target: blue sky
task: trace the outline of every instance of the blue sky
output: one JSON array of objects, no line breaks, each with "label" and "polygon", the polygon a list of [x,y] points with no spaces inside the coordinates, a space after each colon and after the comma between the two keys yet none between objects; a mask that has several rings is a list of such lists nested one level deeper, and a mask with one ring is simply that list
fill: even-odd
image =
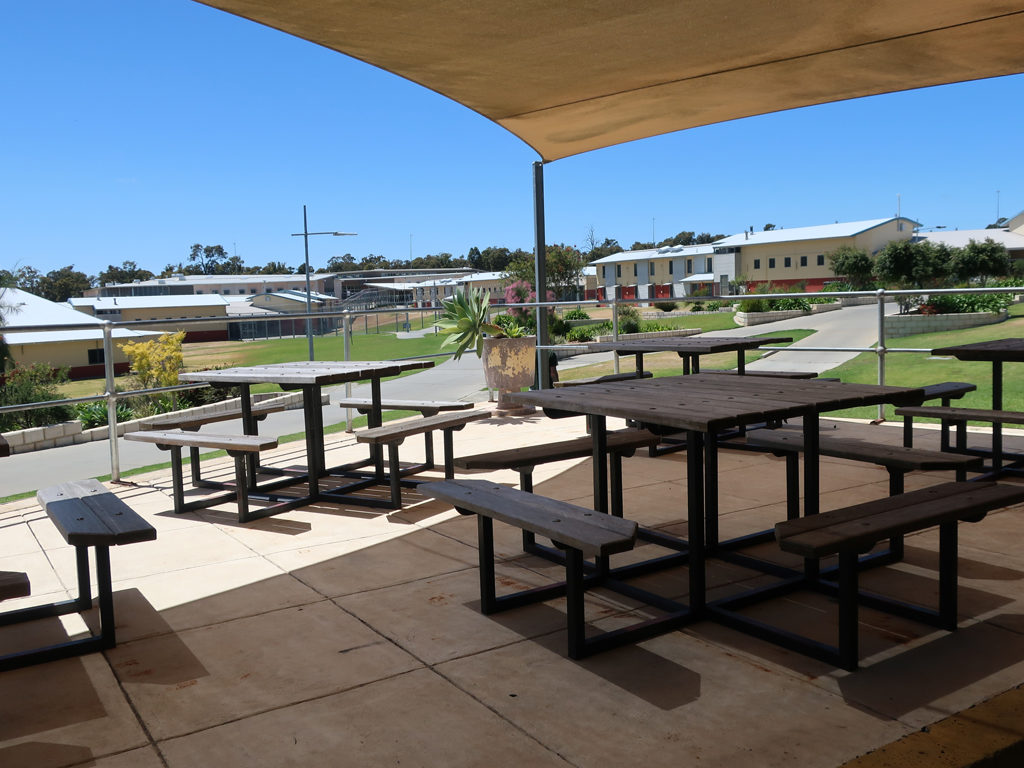
[{"label": "blue sky", "polygon": [[[153,271],[184,260],[192,243],[221,244],[253,266],[277,259],[294,266],[302,262],[302,205],[308,205],[310,229],[356,231],[357,237],[310,239],[311,264],[321,267],[332,255],[376,253],[394,259],[494,245],[532,249],[532,150],[498,126],[445,98],[339,54],[186,0],[35,0],[5,4],[0,34],[0,266],[51,270],[70,264],[90,275],[128,258]],[[768,223],[790,227],[896,215],[898,195],[902,213],[928,226],[976,228],[1024,209],[1024,170],[1019,139],[1024,119],[1024,75],[831,104],[709,126],[575,156],[545,166],[548,241],[583,245],[591,226],[598,238],[613,237],[625,245],[690,230],[729,234]]]}]

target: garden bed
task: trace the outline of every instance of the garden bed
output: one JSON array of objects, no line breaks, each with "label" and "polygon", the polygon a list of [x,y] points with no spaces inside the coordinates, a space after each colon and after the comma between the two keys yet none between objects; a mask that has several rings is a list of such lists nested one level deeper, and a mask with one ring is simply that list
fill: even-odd
[{"label": "garden bed", "polygon": [[887,315],[884,319],[885,334],[888,339],[924,333],[952,331],[998,323],[1008,319],[1008,313],[1004,311],[999,313],[987,312],[932,314],[913,313],[896,315]]}]

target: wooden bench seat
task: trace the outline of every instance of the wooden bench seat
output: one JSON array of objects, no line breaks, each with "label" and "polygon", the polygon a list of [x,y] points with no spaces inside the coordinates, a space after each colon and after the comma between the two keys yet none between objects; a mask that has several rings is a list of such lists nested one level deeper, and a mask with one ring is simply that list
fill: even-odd
[{"label": "wooden bench seat", "polygon": [[560,380],[554,383],[554,387],[559,388],[577,386],[596,383],[608,383],[634,380],[653,377],[652,372],[646,370],[638,372],[634,371],[609,374],[600,376],[567,380]]},{"label": "wooden bench seat", "polygon": [[730,375],[738,375],[790,379],[812,379],[817,378],[818,374],[812,371],[765,371],[751,370],[748,368],[741,374],[736,370],[705,370],[701,372],[707,374]]},{"label": "wooden bench seat", "polygon": [[[838,588],[819,581],[815,586],[839,595],[838,646],[824,646],[784,633],[768,638],[785,645],[795,639],[798,649],[852,670],[858,666],[858,602],[909,617],[952,631],[957,623],[957,526],[959,521],[978,522],[990,511],[1024,502],[1024,487],[1007,484],[953,482],[776,524],[776,535],[780,548],[813,561],[829,555],[839,554]],[[940,527],[939,562],[939,610],[906,604],[876,595],[862,594],[858,588],[858,555],[886,539],[935,527]]]},{"label": "wooden bench seat", "polygon": [[[462,514],[477,515],[481,611],[488,615],[512,608],[565,596],[567,601],[568,655],[575,660],[599,651],[650,636],[650,631],[643,635],[622,629],[586,637],[583,593],[588,586],[600,583],[600,576],[585,576],[584,558],[606,558],[612,554],[631,550],[635,545],[638,527],[637,523],[482,480],[447,480],[423,484],[420,489],[424,495],[449,503]],[[565,582],[497,597],[495,586],[493,524],[496,520],[551,539],[566,551]]]},{"label": "wooden bench seat", "polygon": [[[916,417],[940,419],[944,434],[948,434],[948,427],[953,424],[956,428],[956,451],[967,452],[967,422],[972,421],[985,422],[993,424],[992,451],[992,474],[999,475],[1003,465],[1002,435],[1001,428],[1003,424],[1024,424],[1024,412],[943,406],[906,406],[895,409],[895,414],[904,417],[904,445],[912,445],[913,437],[913,419]],[[948,449],[948,436],[944,447]]]},{"label": "wooden bench seat", "polygon": [[[593,440],[589,435],[562,441],[539,444],[458,457],[454,458],[454,467],[466,470],[483,470],[510,469],[520,473],[520,489],[526,492],[533,492],[532,474],[537,465],[565,460],[589,457],[593,455]],[[638,448],[656,446],[660,438],[647,430],[626,429],[607,433],[606,449],[610,459],[609,483],[612,514],[621,517],[623,509],[622,476],[621,461],[623,457],[632,455]]]},{"label": "wooden bench seat", "polygon": [[[953,399],[962,399],[967,393],[977,390],[977,385],[965,382],[943,382],[924,386],[925,395],[923,401],[939,400],[942,406],[949,407]],[[940,431],[940,450],[947,451],[951,449],[949,428],[950,422],[942,420]],[[904,427],[904,445],[912,447],[912,420],[905,420]]]},{"label": "wooden bench seat", "polygon": [[112,648],[116,643],[112,585],[109,554],[109,547],[154,540],[157,536],[156,529],[96,480],[80,480],[42,489],[37,494],[37,500],[68,544],[75,547],[78,585],[78,596],[71,600],[29,607],[0,614],[0,626],[85,611],[92,607],[89,559],[89,548],[95,549],[100,625],[99,634],[46,647],[12,653],[0,658],[0,671]]},{"label": "wooden bench seat", "polygon": [[[473,403],[461,401],[427,401],[388,399],[381,399],[381,410],[417,411],[424,417],[434,416],[441,412],[472,409]],[[349,408],[357,410],[361,414],[366,415],[372,411],[373,405],[371,398],[363,398],[347,397],[336,402],[343,408]],[[432,469],[434,465],[433,440],[430,433],[425,433],[425,450],[424,469]]]},{"label": "wooden bench seat", "polygon": [[[219,422],[240,420],[242,416],[241,402],[236,402],[233,406],[225,410],[219,410],[201,415],[189,414],[183,412],[163,414],[148,421],[141,422],[142,430],[162,431],[179,429],[185,431],[197,431],[206,425]],[[257,422],[265,420],[268,415],[288,410],[288,406],[284,405],[279,396],[270,399],[252,402],[251,413]],[[189,446],[191,481],[194,487],[217,486],[221,484],[204,481],[201,475],[201,464],[199,460],[199,446]],[[250,465],[250,472],[255,475],[259,470],[258,460],[251,460]],[[325,405],[329,403],[329,395],[324,393],[321,400]]]},{"label": "wooden bench seat", "polygon": [[248,492],[255,488],[255,476],[246,470],[246,457],[278,446],[277,438],[254,435],[226,435],[168,430],[126,433],[125,440],[154,443],[161,449],[171,451],[174,510],[178,514],[220,503],[224,499],[223,495],[186,503],[184,499],[182,452],[183,446],[190,449],[225,450],[234,461],[235,471],[235,486],[234,495],[238,510],[238,520],[242,523],[264,516],[251,513],[248,502]]},{"label": "wooden bench seat", "polygon": [[[419,419],[413,419],[393,422],[356,433],[357,441],[377,446],[386,445],[388,449],[388,471],[392,506],[396,509],[401,507],[402,470],[399,459],[399,447],[407,437],[424,433],[429,440],[433,432],[439,430],[443,433],[444,473],[446,478],[454,477],[453,452],[453,432],[460,430],[470,422],[490,417],[492,413],[488,410],[471,411],[451,413],[441,413]],[[422,467],[415,467],[415,471],[419,471]]]}]

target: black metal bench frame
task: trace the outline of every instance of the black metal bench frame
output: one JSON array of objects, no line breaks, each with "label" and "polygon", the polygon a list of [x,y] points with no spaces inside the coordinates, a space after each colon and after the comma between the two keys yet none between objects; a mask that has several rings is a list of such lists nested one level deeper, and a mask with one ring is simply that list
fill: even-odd
[{"label": "black metal bench frame", "polygon": [[[97,588],[100,628],[99,634],[39,648],[16,652],[0,657],[0,671],[4,671],[108,649],[116,645],[113,595],[109,551],[110,546],[156,539],[156,530],[96,481],[89,480],[57,486],[39,491],[38,498],[67,541],[75,547],[77,587],[77,598],[18,609],[0,613],[0,627],[19,623],[86,611],[92,608],[92,593],[90,576],[89,549],[95,548]],[[110,513],[89,502],[89,495],[105,495],[104,503],[117,509],[123,521],[113,526],[115,530],[89,532],[69,531],[57,523],[59,515],[67,513],[49,509],[51,505],[74,505],[99,517],[111,517]],[[136,527],[132,531],[117,533],[116,527],[126,528],[125,522]]]}]

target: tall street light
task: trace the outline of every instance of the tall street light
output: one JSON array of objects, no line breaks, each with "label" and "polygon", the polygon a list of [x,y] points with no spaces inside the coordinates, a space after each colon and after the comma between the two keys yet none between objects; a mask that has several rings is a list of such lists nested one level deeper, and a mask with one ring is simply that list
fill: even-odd
[{"label": "tall street light", "polygon": [[302,236],[304,240],[305,260],[306,318],[306,332],[308,344],[308,353],[310,362],[314,360],[314,346],[311,319],[311,303],[310,270],[308,242],[308,237],[318,235],[345,236],[353,236],[358,233],[342,232],[308,232],[306,205],[303,205],[303,222],[304,228],[302,233],[292,233],[292,236]]}]

